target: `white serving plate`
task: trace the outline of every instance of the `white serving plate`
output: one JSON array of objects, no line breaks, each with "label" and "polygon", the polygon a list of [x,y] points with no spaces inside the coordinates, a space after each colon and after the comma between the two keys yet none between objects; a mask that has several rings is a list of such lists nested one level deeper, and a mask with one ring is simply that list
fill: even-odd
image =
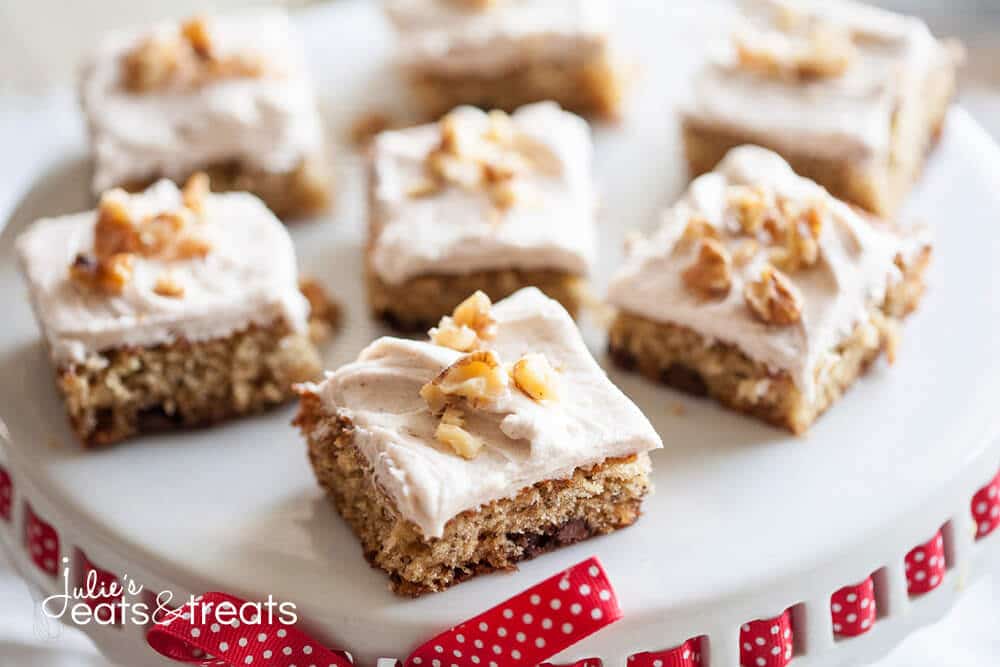
[{"label": "white serving plate", "polygon": [[[362,665],[381,657],[404,657],[422,641],[590,555],[599,555],[614,582],[626,618],[560,655],[558,661],[593,656],[618,667],[635,651],[666,649],[690,637],[708,635],[712,667],[738,664],[740,624],[799,605],[797,665],[852,665],[877,658],[914,628],[942,616],[968,581],[982,571],[998,538],[973,542],[969,500],[1000,466],[1000,356],[999,270],[1000,151],[966,114],[956,108],[905,215],[931,223],[938,237],[929,290],[921,310],[908,322],[896,368],[880,363],[804,437],[797,438],[607,366],[611,378],[639,404],[663,436],[666,448],[653,456],[656,491],[637,526],[526,562],[516,574],[479,577],[442,594],[407,601],[389,593],[384,574],[368,567],[357,542],[315,485],[300,437],[289,425],[294,407],[208,430],[144,438],[104,451],[84,452],[73,442],[13,257],[12,240],[33,218],[88,208],[86,144],[69,94],[55,94],[41,111],[22,114],[16,138],[31,154],[7,156],[1,173],[20,175],[26,187],[0,239],[0,413],[9,431],[6,466],[15,476],[14,524],[0,523],[0,534],[28,579],[45,592],[61,587],[31,565],[20,545],[24,500],[58,529],[66,556],[79,547],[101,568],[180,594],[219,590],[251,598],[269,595],[295,602],[309,629],[330,645],[347,648]],[[622,239],[629,230],[652,226],[657,209],[686,185],[673,109],[683,93],[685,77],[717,19],[714,4],[649,2],[621,6],[619,30],[644,68],[622,126],[597,128],[597,174],[603,195],[602,246],[594,283],[601,292],[621,258]],[[331,131],[338,141],[357,114],[369,108],[405,104],[388,67],[390,37],[372,2],[346,1],[298,14]],[[368,318],[362,283],[363,181],[358,158],[344,145],[339,150],[338,207],[331,217],[291,228],[304,272],[319,278],[346,307],[346,330],[328,347],[327,365],[344,363],[384,330]],[[878,570],[882,619],[861,638],[834,642],[829,614],[829,594]],[[950,569],[942,587],[916,600],[907,598],[902,557],[944,525]],[[145,646],[140,628],[84,628],[110,657],[133,666],[166,664]],[[605,361],[603,332],[585,323],[585,334],[597,358]]]}]

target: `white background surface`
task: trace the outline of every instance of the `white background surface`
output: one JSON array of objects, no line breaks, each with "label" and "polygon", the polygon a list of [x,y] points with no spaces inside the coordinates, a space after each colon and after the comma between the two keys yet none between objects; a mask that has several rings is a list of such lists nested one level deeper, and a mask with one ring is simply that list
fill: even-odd
[{"label": "white background surface", "polygon": [[[15,90],[22,91],[29,87],[37,92],[65,77],[81,45],[79,35],[89,33],[87,20],[97,29],[110,22],[125,23],[160,13],[153,7],[164,3],[85,2],[73,3],[17,0],[0,6],[0,92],[0,143],[7,155],[0,162],[0,210],[4,210],[24,184],[17,157],[30,155],[33,146],[27,144],[17,127],[34,114],[37,98],[9,95]],[[995,577],[976,586],[945,621],[914,636],[878,667],[983,666],[1000,663],[1000,586]],[[0,666],[25,667],[101,666],[107,664],[95,656],[86,639],[41,617],[26,589],[6,567],[0,555]],[[975,80],[964,95],[964,103],[997,135],[1000,131],[1000,99],[989,85],[994,82]],[[182,14],[200,3],[174,1],[169,12]],[[50,21],[57,8],[61,19],[57,22]],[[103,17],[100,7],[111,8]]]}]

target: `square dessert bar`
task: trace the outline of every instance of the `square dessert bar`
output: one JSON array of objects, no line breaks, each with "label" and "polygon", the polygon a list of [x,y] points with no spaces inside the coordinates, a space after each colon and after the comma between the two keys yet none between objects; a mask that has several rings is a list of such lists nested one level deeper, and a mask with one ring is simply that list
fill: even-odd
[{"label": "square dessert bar", "polygon": [[482,290],[496,301],[526,286],[537,286],[576,315],[596,248],[596,190],[591,172],[592,142],[586,122],[550,102],[523,107],[510,116],[500,111],[486,113],[470,107],[458,108],[438,123],[378,134],[371,151],[367,261],[368,295],[374,314],[403,330],[427,329],[453,310],[471,291]]},{"label": "square dessert bar", "polygon": [[492,307],[487,296],[477,291],[431,332],[431,342],[384,337],[367,346],[356,361],[328,374],[322,383],[300,385],[301,407],[295,422],[308,441],[309,456],[318,480],[361,540],[366,559],[389,574],[393,591],[412,596],[442,590],[477,574],[513,568],[517,562],[555,548],[630,525],[638,519],[642,499],[649,490],[650,451],[661,446],[660,438],[637,407],[608,380],[585,346],[573,321],[561,304],[528,287]]},{"label": "square dessert bar", "polygon": [[93,189],[98,194],[116,186],[138,192],[162,177],[180,183],[197,171],[208,173],[215,189],[253,192],[282,219],[306,215],[327,208],[331,194],[321,124],[303,53],[287,15],[279,10],[259,10],[231,16],[199,17],[182,22],[167,22],[145,29],[113,33],[102,40],[82,71],[81,100],[91,139],[94,164]]},{"label": "square dessert bar", "polygon": [[626,79],[609,46],[611,7],[608,0],[387,0],[387,12],[400,37],[398,63],[426,112],[436,117],[462,104],[511,111],[525,104],[551,100],[574,112],[611,120],[619,116]]},{"label": "square dessert bar", "polygon": [[609,288],[609,300],[619,311],[609,334],[610,355],[621,365],[637,369],[652,379],[697,394],[707,394],[730,407],[801,434],[856,380],[883,351],[894,361],[901,318],[916,308],[924,290],[923,275],[932,254],[924,229],[903,230],[862,213],[829,195],[820,185],[796,175],[781,157],[760,147],[734,148],[714,172],[695,179],[686,195],[665,213],[660,229],[648,239],[635,242]]},{"label": "square dessert bar", "polygon": [[182,191],[165,179],[142,193],[130,195],[119,188],[103,194],[98,210],[37,221],[17,239],[17,250],[37,320],[48,345],[74,432],[86,446],[106,445],[140,433],[172,427],[203,425],[255,412],[291,398],[291,384],[317,377],[322,365],[309,336],[309,304],[299,289],[294,249],[285,228],[258,198],[246,193],[210,194],[205,176],[194,176]]},{"label": "square dessert bar", "polygon": [[750,2],[738,29],[727,44],[723,42],[693,81],[693,98],[683,114],[683,135],[690,171],[696,175],[710,171],[731,148],[754,143],[780,153],[796,172],[825,186],[833,195],[883,217],[892,217],[921,172],[926,156],[937,139],[955,89],[959,49],[937,41],[921,21],[843,0],[757,0]]}]

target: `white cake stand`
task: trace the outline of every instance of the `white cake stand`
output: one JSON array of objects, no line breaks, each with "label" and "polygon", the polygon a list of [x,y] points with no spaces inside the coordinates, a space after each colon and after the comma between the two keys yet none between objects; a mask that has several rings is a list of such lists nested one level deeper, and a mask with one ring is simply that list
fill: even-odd
[{"label": "white cake stand", "polygon": [[[897,368],[876,367],[804,437],[799,439],[609,367],[610,376],[645,410],[667,444],[654,458],[656,491],[637,526],[529,561],[515,574],[480,577],[441,594],[405,601],[390,594],[383,574],[368,567],[357,542],[317,489],[306,461],[304,444],[289,425],[292,408],[210,430],[146,438],[104,451],[83,452],[67,429],[52,373],[16,270],[11,241],[32,218],[87,208],[85,143],[69,94],[56,94],[43,109],[26,112],[16,134],[31,155],[13,153],[27,186],[0,240],[0,292],[5,306],[0,329],[0,412],[9,432],[0,463],[13,477],[12,521],[0,520],[0,539],[30,582],[46,595],[63,587],[33,563],[22,541],[27,504],[58,533],[58,554],[77,560],[81,551],[100,568],[182,596],[217,589],[253,600],[270,595],[295,602],[308,630],[328,645],[346,648],[365,666],[382,657],[403,657],[422,641],[592,554],[600,556],[618,592],[625,618],[558,656],[557,662],[595,656],[616,667],[637,651],[665,649],[697,636],[707,636],[712,667],[738,665],[740,624],[795,608],[797,665],[855,665],[876,659],[912,630],[942,616],[969,582],[985,570],[1000,533],[975,541],[969,500],[1000,468],[997,401],[1000,396],[1000,309],[994,301],[999,283],[1000,152],[969,116],[956,109],[907,211],[935,227],[938,247],[925,304],[907,325]],[[629,117],[620,127],[597,129],[598,174],[604,196],[602,255],[595,282],[600,290],[619,261],[625,232],[652,224],[657,206],[677,195],[684,183],[672,107],[711,23],[702,5],[657,6],[622,8],[621,30],[645,67]],[[399,90],[386,70],[389,37],[372,4],[340,2],[298,16],[331,126],[340,137],[357,113],[380,104],[398,104]],[[320,278],[346,306],[347,328],[328,350],[328,365],[342,364],[382,330],[369,320],[363,300],[361,276],[362,184],[357,159],[341,148],[340,201],[334,218],[292,228],[304,271]],[[874,573],[881,616],[867,635],[835,641],[830,616],[830,594]],[[943,527],[948,569],[941,587],[916,599],[907,596],[903,555]],[[108,657],[134,667],[167,664],[147,647],[141,627],[84,628]],[[603,333],[591,326],[584,330],[596,355],[603,359]]]}]

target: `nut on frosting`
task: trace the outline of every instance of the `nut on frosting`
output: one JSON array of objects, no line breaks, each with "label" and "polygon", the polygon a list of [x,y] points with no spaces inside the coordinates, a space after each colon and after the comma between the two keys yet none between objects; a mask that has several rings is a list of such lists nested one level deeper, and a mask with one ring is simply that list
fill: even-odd
[{"label": "nut on frosting", "polygon": [[[182,192],[183,205],[175,210],[161,212],[136,221],[128,210],[129,195],[121,189],[114,189],[102,195],[94,228],[93,253],[79,253],[70,266],[70,278],[78,284],[109,294],[120,294],[131,279],[134,256],[160,259],[164,261],[178,261],[204,257],[211,251],[211,245],[200,236],[196,227],[199,214],[202,210],[203,200],[208,191],[207,177],[198,173],[189,179]],[[154,292],[175,298],[183,295],[183,288],[175,284],[168,286],[165,280]]]},{"label": "nut on frosting", "polygon": [[477,348],[481,342],[494,338],[496,334],[496,323],[491,312],[492,304],[488,296],[478,289],[454,309],[452,316],[443,317],[437,327],[431,329],[429,333],[432,343],[467,353]]},{"label": "nut on frosting", "polygon": [[509,116],[501,110],[489,111],[487,127],[483,130],[472,123],[459,109],[443,117],[439,122],[440,144],[427,155],[425,163],[426,178],[412,185],[408,192],[413,198],[431,196],[450,186],[472,191],[484,191],[496,211],[506,211],[526,199],[520,178],[536,171],[551,172],[559,166],[547,148],[518,133]]},{"label": "nut on frosting", "polygon": [[138,41],[134,47],[123,55],[121,63],[121,76],[123,88],[134,93],[143,93],[173,87],[184,89],[196,88],[221,79],[249,77],[260,77],[264,72],[264,66],[260,58],[251,53],[221,55],[216,52],[208,20],[203,17],[193,17],[182,23],[175,34],[152,34]]}]

